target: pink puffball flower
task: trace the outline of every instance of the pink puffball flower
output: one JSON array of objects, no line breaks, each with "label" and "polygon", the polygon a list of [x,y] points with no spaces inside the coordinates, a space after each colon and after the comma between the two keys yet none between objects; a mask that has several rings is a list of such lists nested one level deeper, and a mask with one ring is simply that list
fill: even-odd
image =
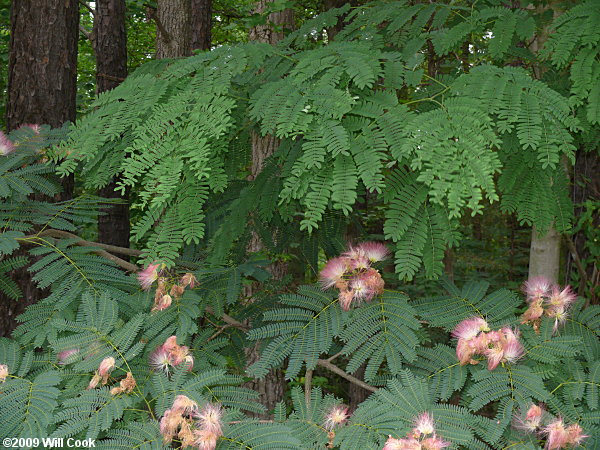
[{"label": "pink puffball flower", "polygon": [[167,309],[172,303],[172,297],[168,294],[162,296],[161,297],[158,302],[154,305],[151,311],[161,311]]},{"label": "pink puffball flower", "polygon": [[221,406],[210,403],[206,403],[194,417],[199,422],[198,424],[200,429],[208,432],[218,437],[222,435],[221,421],[222,413]]},{"label": "pink puffball flower", "polygon": [[194,430],[194,435],[195,439],[194,444],[198,450],[215,450],[217,443],[218,439],[217,435],[207,430],[202,429]]},{"label": "pink puffball flower", "polygon": [[538,319],[543,315],[544,311],[543,307],[540,305],[536,304],[532,304],[523,314],[521,317],[521,323],[525,323],[531,321],[537,320]]},{"label": "pink puffball flower", "polygon": [[99,366],[98,370],[98,374],[102,379],[102,383],[103,385],[107,383],[109,375],[115,367],[115,359],[112,357],[108,357],[103,359]]},{"label": "pink puffball flower", "polygon": [[345,290],[340,292],[339,296],[339,300],[340,306],[344,311],[349,311],[350,309],[351,304],[354,298],[353,292]]},{"label": "pink puffball flower", "polygon": [[159,275],[161,264],[156,263],[148,265],[145,269],[138,273],[138,280],[143,290],[149,290],[154,281],[156,281]]},{"label": "pink puffball flower", "polygon": [[517,339],[513,341],[509,341],[505,343],[503,351],[504,353],[503,358],[503,362],[513,363],[517,361],[523,357],[525,351],[522,345]]},{"label": "pink puffball flower", "polygon": [[439,450],[450,446],[451,443],[435,436],[424,439],[421,443],[423,450]]},{"label": "pink puffball flower", "polygon": [[348,411],[348,406],[341,404],[343,405],[337,405],[332,407],[326,415],[323,426],[326,430],[331,431],[335,428],[344,424],[347,420],[349,416]]},{"label": "pink puffball flower", "polygon": [[342,257],[344,257],[350,260],[357,260],[362,258],[366,258],[366,257],[360,245],[358,246],[353,246],[349,245],[347,251],[342,254]]},{"label": "pink puffball flower", "polygon": [[160,431],[166,444],[170,443],[177,432],[177,430],[181,424],[185,420],[179,412],[171,409],[167,409],[164,414],[160,422]]},{"label": "pink puffball flower", "polygon": [[552,284],[548,279],[542,276],[533,277],[525,282],[523,286],[523,291],[527,296],[529,300],[534,301],[549,295]]},{"label": "pink puffball flower", "polygon": [[175,399],[172,406],[172,410],[178,412],[183,415],[190,415],[196,411],[197,411],[198,407],[197,403],[192,400],[184,395],[178,395]]},{"label": "pink puffball flower", "polygon": [[570,443],[568,434],[565,428],[564,423],[560,418],[558,418],[546,426],[543,431],[547,436],[547,440],[546,445],[548,450],[552,450],[559,449],[563,448]]},{"label": "pink puffball flower", "polygon": [[11,140],[1,131],[0,132],[0,154],[5,156],[11,153],[15,150],[15,146]]},{"label": "pink puffball flower", "polygon": [[65,350],[57,354],[58,362],[59,365],[64,365],[69,363],[73,361],[71,357],[76,354],[81,350],[77,349],[68,349],[70,350]]},{"label": "pink puffball flower", "polygon": [[542,420],[544,411],[541,407],[533,403],[526,413],[525,417],[524,419],[516,415],[513,423],[516,428],[528,433],[535,433],[541,425]]},{"label": "pink puffball flower", "polygon": [[170,365],[172,367],[172,362],[168,352],[160,346],[153,352],[151,354],[149,358],[149,364],[152,369],[156,371],[161,371],[168,374]]},{"label": "pink puffball flower", "polygon": [[572,303],[576,301],[577,295],[572,291],[570,286],[566,287],[561,291],[559,286],[556,285],[552,287],[551,292],[547,301],[547,304],[552,307],[561,307],[567,309]]},{"label": "pink puffball flower", "polygon": [[402,439],[396,439],[389,436],[382,450],[421,450],[422,448],[420,442],[417,440],[412,438]]},{"label": "pink puffball flower", "polygon": [[194,275],[195,274],[189,273],[187,273],[182,276],[180,283],[183,287],[188,287],[189,285],[190,289],[191,289],[195,288],[198,283],[198,281]]},{"label": "pink puffball flower", "polygon": [[359,277],[354,277],[350,282],[349,286],[355,300],[360,301],[367,298],[369,296],[370,292],[364,280]]},{"label": "pink puffball flower", "polygon": [[179,346],[177,343],[177,339],[176,335],[173,335],[168,338],[162,346],[162,348],[166,351],[170,353],[176,350]]},{"label": "pink puffball flower", "polygon": [[566,432],[568,436],[569,444],[576,446],[581,445],[581,444],[585,438],[590,437],[583,434],[583,429],[577,424],[572,424],[566,428]]},{"label": "pink puffball flower", "polygon": [[383,279],[380,274],[376,269],[369,268],[361,277],[365,283],[369,291],[369,295],[366,299],[367,301],[371,301],[374,295],[379,295],[383,293],[385,284]]},{"label": "pink puffball flower", "polygon": [[365,256],[359,256],[361,257],[352,258],[350,259],[349,264],[350,268],[355,271],[361,271],[366,270],[370,267],[370,263],[369,259]]},{"label": "pink puffball flower", "polygon": [[433,434],[435,431],[433,418],[428,412],[424,412],[417,417],[415,421],[415,430],[421,435],[426,435]]},{"label": "pink puffball flower", "polygon": [[486,350],[485,355],[488,360],[488,370],[494,370],[499,364],[502,360],[504,356],[504,348],[502,344],[498,342],[493,345],[492,347]]},{"label": "pink puffball flower", "polygon": [[0,367],[0,383],[4,383],[9,374],[8,365],[4,364],[1,364]]},{"label": "pink puffball flower", "polygon": [[477,352],[476,348],[473,346],[473,342],[462,339],[459,339],[456,349],[457,358],[458,358],[460,365],[465,365],[470,363],[472,364],[476,364],[472,358]]},{"label": "pink puffball flower", "polygon": [[321,270],[320,275],[321,283],[324,290],[335,285],[343,281],[345,273],[349,270],[348,259],[344,257],[338,257],[330,260],[326,263],[325,267]]},{"label": "pink puffball flower", "polygon": [[481,331],[489,331],[489,327],[487,323],[483,318],[479,317],[472,317],[464,320],[457,325],[452,333],[453,337],[461,339],[469,340],[476,337]]},{"label": "pink puffball flower", "polygon": [[41,130],[41,129],[40,125],[36,124],[24,124],[19,127],[19,129],[20,129],[24,127],[30,128],[35,134],[39,134]]},{"label": "pink puffball flower", "polygon": [[364,242],[359,245],[359,248],[362,253],[371,263],[376,262],[383,261],[389,257],[389,251],[385,244],[378,242],[370,241],[372,242]]},{"label": "pink puffball flower", "polygon": [[95,373],[87,387],[88,390],[95,389],[100,381],[102,380],[102,377],[96,373]]}]

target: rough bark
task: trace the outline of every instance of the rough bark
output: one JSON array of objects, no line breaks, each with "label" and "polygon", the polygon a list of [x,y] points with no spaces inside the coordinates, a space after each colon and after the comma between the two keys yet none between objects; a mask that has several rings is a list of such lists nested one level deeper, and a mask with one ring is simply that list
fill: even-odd
[{"label": "rough bark", "polygon": [[[121,83],[127,75],[127,39],[125,25],[125,0],[97,0],[96,7],[93,44],[96,58],[96,92],[101,93],[113,89]],[[117,183],[115,179],[105,187],[98,191],[99,196],[110,199],[121,199],[124,203],[101,209],[104,214],[98,217],[98,242],[123,247],[129,247],[129,238],[130,232],[128,194],[122,195],[115,191]]]},{"label": "rough bark", "polygon": [[[65,121],[75,121],[76,112],[77,41],[78,37],[79,7],[77,0],[47,0],[40,2],[21,0],[13,0],[10,11],[11,29],[8,74],[8,98],[6,111],[7,127],[9,131],[25,124],[48,124],[54,127],[60,127]],[[11,276],[19,285],[24,296],[16,302],[0,293],[0,335],[8,336],[16,326],[15,317],[23,312],[26,307],[44,296],[44,292],[37,289],[26,269],[12,271]],[[73,176],[63,180],[63,192],[56,200],[65,200],[71,198],[73,189]]]},{"label": "rough bark", "polygon": [[[284,29],[293,27],[294,20],[293,9],[270,13],[266,25],[260,25],[250,30],[250,39],[271,44],[275,44],[284,37]],[[283,399],[285,388],[285,379],[282,370],[271,370],[267,376],[262,379],[249,382],[245,385],[260,393],[260,402],[266,407],[268,411],[273,409],[277,403]],[[255,178],[263,169],[265,160],[274,153],[279,144],[279,140],[271,135],[263,136],[253,132],[252,137],[252,152],[251,179]],[[274,279],[281,279],[288,270],[285,264],[276,262],[268,268]],[[258,344],[246,349],[248,367],[259,359]],[[257,235],[253,235],[247,250],[251,253],[259,251],[265,247]],[[262,0],[256,3],[255,12],[261,14],[272,0]],[[245,293],[248,298],[252,298],[253,294],[260,287],[256,285],[248,287]]]},{"label": "rough bark", "polygon": [[191,0],[158,0],[155,19],[157,23],[156,44],[156,58],[158,59],[188,56],[192,55],[191,36],[191,25],[190,21],[191,9]]},{"label": "rough bark", "polygon": [[212,0],[191,0],[191,50],[210,50],[212,38]]}]

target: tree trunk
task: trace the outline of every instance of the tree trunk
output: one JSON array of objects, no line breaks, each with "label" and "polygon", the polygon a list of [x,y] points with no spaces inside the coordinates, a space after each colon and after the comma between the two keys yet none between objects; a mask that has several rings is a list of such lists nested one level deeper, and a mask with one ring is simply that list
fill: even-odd
[{"label": "tree trunk", "polygon": [[[97,0],[95,18],[93,38],[92,42],[96,58],[96,90],[98,94],[112,89],[119,85],[127,75],[127,39],[125,25],[125,0]],[[98,217],[98,242],[123,247],[129,247],[129,238],[130,232],[128,194],[122,195],[115,191],[117,183],[114,179],[106,186],[98,191],[99,196],[110,199],[120,199],[126,203],[110,206],[101,210],[104,214]]]},{"label": "tree trunk", "polygon": [[[79,7],[77,0],[47,0],[40,2],[21,0],[13,0],[10,13],[11,27],[8,73],[8,98],[6,111],[7,127],[9,131],[17,128],[24,124],[48,124],[54,127],[60,127],[65,121],[74,121],[76,116],[76,90]],[[0,294],[0,335],[8,336],[16,326],[15,317],[23,312],[26,306],[33,304],[43,296],[44,292],[37,289],[31,279],[31,275],[25,268],[11,272],[11,276],[22,289],[23,297],[16,302]],[[63,180],[63,193],[58,196],[57,200],[65,200],[72,197],[74,181],[72,176]]]},{"label": "tree trunk", "polygon": [[157,24],[156,43],[156,58],[158,59],[188,56],[192,55],[191,38],[191,25],[190,21],[191,7],[191,0],[158,0],[157,4],[156,19]]},{"label": "tree trunk", "polygon": [[529,264],[529,268],[528,279],[539,276],[542,276],[555,283],[558,281],[560,262],[560,242],[561,238],[559,233],[555,229],[551,227],[545,235],[540,235],[533,226],[530,251]]},{"label": "tree trunk", "polygon": [[[540,235],[534,226],[532,230],[531,245],[529,264],[529,272],[528,276],[530,279],[535,276],[542,276],[553,282],[557,282],[559,273],[560,263],[560,251],[561,241],[560,236],[552,225],[545,235]],[[528,48],[535,54],[537,54],[548,37],[549,29],[549,24],[541,29]],[[548,4],[538,6],[538,12],[542,13],[549,9],[554,10],[554,17],[559,16],[558,3],[556,0],[551,0]],[[532,66],[534,78],[540,79],[544,72],[544,68],[539,65]]]},{"label": "tree trunk", "polygon": [[[284,38],[284,28],[292,28],[294,21],[293,10],[285,10],[269,14],[267,25],[260,25],[250,30],[249,36],[251,40],[273,44]],[[270,412],[278,402],[282,400],[285,392],[285,379],[282,370],[272,370],[264,378],[246,383],[246,387],[256,390],[260,395],[260,401]],[[252,152],[251,179],[255,179],[262,170],[266,159],[273,154],[279,145],[279,140],[272,135],[261,136],[253,131],[252,136]],[[281,279],[287,271],[287,266],[279,261],[270,265],[268,269],[271,273],[274,279]],[[246,349],[247,365],[251,365],[259,359],[258,344]],[[265,247],[259,237],[254,234],[247,249],[249,253],[257,252]],[[254,12],[259,14],[265,11],[267,5],[274,0],[260,0],[256,5]],[[247,288],[245,292],[248,298],[252,298],[253,294],[260,287],[255,284]]]},{"label": "tree trunk", "polygon": [[212,38],[211,36],[212,24],[212,0],[191,0],[191,50],[210,50]]}]

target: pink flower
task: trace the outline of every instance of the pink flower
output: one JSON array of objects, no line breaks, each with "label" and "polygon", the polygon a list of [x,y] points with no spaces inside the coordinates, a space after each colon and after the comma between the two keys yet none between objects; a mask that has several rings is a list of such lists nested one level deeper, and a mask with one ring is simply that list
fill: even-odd
[{"label": "pink flower", "polygon": [[565,287],[561,292],[559,285],[553,286],[549,297],[547,301],[548,305],[552,307],[561,307],[567,309],[572,303],[576,301],[577,295],[572,291],[570,286]]},{"label": "pink flower", "polygon": [[517,361],[523,357],[525,351],[521,343],[517,340],[513,340],[505,342],[503,352],[503,362],[513,363]]},{"label": "pink flower", "polygon": [[170,359],[169,353],[160,346],[155,351],[151,353],[150,358],[149,364],[152,369],[157,371],[161,371],[168,374],[169,368],[172,364],[171,357]]},{"label": "pink flower", "polygon": [[151,311],[161,311],[169,307],[172,303],[172,297],[168,294],[161,296],[160,300],[154,305]]},{"label": "pink flower", "polygon": [[533,277],[525,282],[523,286],[523,290],[526,294],[529,300],[535,301],[536,300],[549,295],[552,284],[548,279],[542,276]]},{"label": "pink flower", "polygon": [[156,281],[159,275],[161,264],[156,263],[148,265],[145,269],[138,273],[138,280],[143,290],[147,290],[150,288],[154,281]]},{"label": "pink flower", "polygon": [[178,395],[175,399],[172,408],[172,410],[177,412],[183,415],[190,415],[197,410],[198,406],[196,402],[184,395]]},{"label": "pink flower", "polygon": [[543,314],[544,310],[542,306],[537,304],[538,303],[534,303],[526,310],[522,316],[521,321],[521,323],[523,323],[536,320],[540,318]]},{"label": "pink flower", "polygon": [[572,424],[566,428],[566,432],[568,436],[568,440],[570,445],[577,446],[581,444],[585,438],[590,437],[587,435],[583,435],[583,429],[577,424]]},{"label": "pink flower", "polygon": [[[415,439],[396,439],[391,437],[390,435],[384,446],[382,450],[393,450],[416,449],[421,449],[420,443]],[[412,446],[406,446],[410,444]]]},{"label": "pink flower", "polygon": [[167,338],[167,339],[163,345],[162,348],[166,351],[170,353],[174,351],[180,347],[177,343],[177,339],[176,335],[174,335]]},{"label": "pink flower", "polygon": [[468,341],[463,339],[459,339],[457,344],[456,351],[457,357],[461,365],[465,365],[469,363],[473,363],[472,358],[475,354],[477,352],[476,348],[472,345],[473,343],[472,341]]},{"label": "pink flower", "polygon": [[345,290],[340,292],[339,297],[339,301],[341,308],[345,311],[349,311],[350,309],[351,304],[354,298],[354,295],[352,291],[347,291]]},{"label": "pink flower", "polygon": [[180,283],[183,287],[187,287],[188,285],[192,290],[198,283],[198,281],[194,275],[195,274],[189,273],[187,273],[182,276]]},{"label": "pink flower", "polygon": [[345,405],[336,405],[331,408],[325,417],[324,425],[323,425],[326,430],[331,431],[335,428],[339,426],[344,424],[347,420],[349,416],[348,411],[348,407]]},{"label": "pink flower", "polygon": [[426,435],[433,434],[435,431],[433,418],[427,411],[418,416],[415,422],[415,430],[421,435]]},{"label": "pink flower", "polygon": [[349,260],[349,264],[351,269],[356,271],[360,271],[368,269],[370,267],[370,263],[369,259],[365,256],[359,256],[361,257],[352,258]]},{"label": "pink flower", "polygon": [[1,365],[0,366],[0,383],[4,383],[9,374],[8,366],[4,364],[3,364]]},{"label": "pink flower", "polygon": [[564,306],[552,306],[546,310],[546,315],[555,319],[553,329],[553,333],[556,333],[560,325],[564,324],[568,316]]},{"label": "pink flower", "polygon": [[365,242],[361,243],[358,247],[364,256],[371,262],[377,262],[385,260],[389,257],[389,251],[385,244],[379,242],[375,242]]},{"label": "pink flower", "polygon": [[371,293],[366,284],[361,277],[354,277],[350,282],[349,286],[353,294],[353,298],[359,302],[362,300],[367,298]]},{"label": "pink flower", "polygon": [[361,276],[367,287],[369,294],[366,299],[367,301],[371,301],[374,295],[379,295],[383,293],[385,284],[383,279],[380,274],[376,269],[370,268]]},{"label": "pink flower", "polygon": [[221,406],[210,403],[206,403],[202,408],[194,417],[198,420],[200,429],[205,431],[218,437],[222,435],[221,420],[222,415],[222,411]]},{"label": "pink flower", "polygon": [[422,448],[421,443],[417,440],[413,438],[399,439],[394,439],[390,435],[384,446],[382,450],[421,450]]},{"label": "pink flower", "polygon": [[96,372],[89,383],[87,388],[88,390],[95,389],[100,381],[102,380],[102,377]]},{"label": "pink flower", "polygon": [[196,439],[194,443],[198,450],[214,450],[216,447],[218,439],[217,435],[207,430],[201,429],[194,431],[194,435]]},{"label": "pink flower", "polygon": [[450,446],[451,443],[435,436],[425,439],[421,443],[423,450],[439,450]]},{"label": "pink flower", "polygon": [[1,131],[0,132],[0,154],[5,156],[11,153],[15,150],[15,146],[9,138]]},{"label": "pink flower", "polygon": [[366,258],[365,254],[360,245],[356,246],[349,245],[347,251],[342,254],[342,256],[350,260],[355,260],[363,258]]},{"label": "pink flower", "polygon": [[39,134],[41,129],[40,125],[36,124],[22,124],[20,128],[27,127],[33,130],[35,134]]},{"label": "pink flower", "polygon": [[483,318],[479,317],[472,317],[464,320],[457,325],[452,333],[453,337],[461,339],[469,340],[476,337],[481,331],[489,331],[489,327],[487,323]]},{"label": "pink flower", "polygon": [[549,450],[559,449],[563,448],[570,443],[568,434],[565,428],[563,421],[559,418],[558,418],[546,426],[543,430],[544,433],[547,434],[547,440],[546,445]]},{"label": "pink flower", "polygon": [[185,420],[179,412],[168,408],[165,412],[160,422],[160,431],[163,436],[164,440],[166,444],[170,443],[177,432],[177,430],[181,424]]},{"label": "pink flower", "polygon": [[70,350],[65,350],[57,354],[58,362],[59,365],[63,365],[67,364],[71,362],[70,357],[76,354],[81,350],[78,349],[68,349]]},{"label": "pink flower", "polygon": [[320,273],[321,283],[324,290],[335,285],[343,281],[344,275],[348,271],[349,267],[348,263],[348,259],[343,257],[338,257],[329,260],[321,271]]},{"label": "pink flower", "polygon": [[502,343],[498,342],[491,347],[486,350],[485,355],[488,360],[488,370],[494,370],[502,360],[504,356],[504,349]]},{"label": "pink flower", "polygon": [[112,357],[108,357],[103,359],[99,366],[98,373],[100,376],[107,379],[110,373],[115,367],[115,359]]},{"label": "pink flower", "polygon": [[514,418],[513,424],[516,428],[529,433],[535,433],[540,426],[543,416],[544,411],[540,406],[533,404],[527,411],[524,419],[517,415]]}]

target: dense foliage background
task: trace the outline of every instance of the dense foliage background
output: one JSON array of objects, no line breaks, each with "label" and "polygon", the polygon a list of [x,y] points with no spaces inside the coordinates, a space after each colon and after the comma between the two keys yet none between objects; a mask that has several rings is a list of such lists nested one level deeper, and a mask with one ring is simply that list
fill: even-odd
[{"label": "dense foliage background", "polygon": [[[79,29],[73,114],[56,113],[56,121],[38,119],[23,98],[43,96],[44,76],[15,69],[37,43],[17,31],[27,10],[20,1],[0,10],[0,57],[8,62],[0,72],[0,89],[7,94],[7,133],[1,134],[0,283],[4,319],[0,347],[0,437],[31,439],[17,442],[19,448],[42,448],[41,437],[95,439],[101,448],[424,448],[596,448],[600,443],[599,195],[600,65],[600,3],[596,0],[575,3],[545,2],[270,1],[248,2],[169,0],[151,2],[106,0],[93,3],[75,2]],[[18,81],[41,78],[27,95],[19,95]],[[121,41],[124,60],[102,46]]]}]

